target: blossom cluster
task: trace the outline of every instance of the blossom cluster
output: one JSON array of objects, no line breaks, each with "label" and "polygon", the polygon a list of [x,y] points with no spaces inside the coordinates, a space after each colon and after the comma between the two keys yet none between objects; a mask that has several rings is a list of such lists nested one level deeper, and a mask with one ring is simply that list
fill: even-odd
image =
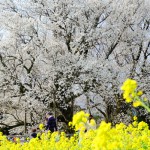
[{"label": "blossom cluster", "polygon": [[89,129],[93,129],[96,128],[96,123],[94,119],[89,119],[89,114],[84,112],[85,111],[79,111],[81,112],[77,112],[73,117],[73,118],[72,122],[69,122],[69,124],[70,126],[75,128],[75,131],[84,131]]},{"label": "blossom cluster", "polygon": [[[133,123],[129,124],[128,126],[122,123],[112,126],[111,123],[107,123],[104,121],[101,122],[97,129],[92,128],[88,130],[84,131],[79,129],[73,135],[69,137],[66,133],[62,132],[61,133],[57,132],[52,133],[48,132],[47,133],[43,133],[39,136],[36,138],[29,139],[28,141],[23,143],[22,143],[17,137],[16,142],[9,141],[6,136],[3,136],[1,132],[0,137],[0,149],[3,150],[42,150],[49,150],[47,149],[56,150],[146,150],[150,149],[150,131],[147,123],[143,122],[143,121],[138,123],[137,120],[137,119],[136,115],[133,119]],[[71,123],[75,126],[79,127],[79,124],[80,120],[83,124],[83,121],[86,125],[88,121],[88,114],[81,111],[74,115],[73,122]]]},{"label": "blossom cluster", "polygon": [[147,99],[144,97],[142,97],[143,93],[140,89],[138,92],[137,87],[138,86],[136,81],[132,79],[127,79],[123,84],[121,87],[121,89],[123,92],[123,97],[126,101],[128,103],[133,102],[133,106],[136,107],[141,106],[145,108],[148,112],[150,112],[150,108],[146,105],[148,105]]}]

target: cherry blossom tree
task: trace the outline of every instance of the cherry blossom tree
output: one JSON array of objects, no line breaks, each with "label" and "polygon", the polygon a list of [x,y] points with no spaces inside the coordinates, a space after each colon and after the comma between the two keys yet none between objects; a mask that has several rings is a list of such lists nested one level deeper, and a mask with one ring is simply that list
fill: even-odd
[{"label": "cherry blossom tree", "polygon": [[40,122],[46,110],[47,111],[53,111],[56,117],[60,114],[64,117],[66,123],[70,121],[74,112],[77,109],[75,105],[78,100],[82,103],[84,98],[86,101],[84,108],[91,113],[96,112],[108,121],[113,121],[115,116],[123,109],[120,104],[122,97],[119,88],[123,81],[128,77],[134,78],[138,80],[144,90],[149,94],[149,86],[145,86],[149,79],[150,27],[150,6],[148,1],[138,0],[104,0],[62,0],[9,0],[5,1],[0,0],[0,41],[0,70],[1,112],[5,114],[9,113],[16,121],[16,123],[21,122],[19,125],[26,124],[35,124]]}]

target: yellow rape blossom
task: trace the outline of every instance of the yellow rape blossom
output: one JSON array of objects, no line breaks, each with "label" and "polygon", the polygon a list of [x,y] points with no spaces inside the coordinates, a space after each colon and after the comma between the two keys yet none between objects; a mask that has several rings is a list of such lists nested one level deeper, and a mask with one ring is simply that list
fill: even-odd
[{"label": "yellow rape blossom", "polygon": [[134,93],[137,87],[137,82],[136,81],[131,79],[127,79],[123,84],[121,87],[121,91],[122,89],[124,91],[123,96],[123,98],[127,101],[125,102],[129,102],[128,103],[132,101],[132,99],[135,95],[135,93]]},{"label": "yellow rape blossom", "polygon": [[[57,150],[143,150],[149,150],[150,146],[150,131],[147,123],[143,122],[143,121],[138,123],[137,120],[136,122],[137,118],[138,117],[134,116],[134,122],[128,126],[122,123],[115,125],[117,126],[112,126],[111,123],[107,123],[103,120],[100,124],[99,127],[91,130],[83,131],[79,131],[82,132],[78,134],[76,133],[70,137],[67,137],[67,134],[63,132],[59,133],[60,132],[55,132],[51,133],[49,132],[40,134],[40,138],[33,138],[26,142],[21,143],[19,139],[16,138],[16,139],[15,143],[10,141],[4,136],[0,132],[0,150],[50,150],[48,149]],[[74,120],[74,123],[77,123],[78,126],[87,127],[85,126],[88,121],[87,113],[79,112],[76,117],[77,120]],[[94,119],[89,122],[92,126],[95,125]],[[87,119],[87,122],[83,119],[86,115]]]},{"label": "yellow rape blossom", "polygon": [[39,124],[39,129],[42,130],[44,129],[44,124],[40,123],[42,124]]},{"label": "yellow rape blossom", "polygon": [[137,94],[139,96],[143,95],[143,91],[138,91]]},{"label": "yellow rape blossom", "polygon": [[148,124],[142,121],[138,124],[138,128],[139,130],[144,129],[148,129]]},{"label": "yellow rape blossom", "polygon": [[75,126],[75,130],[77,131],[78,130],[85,130],[86,126],[85,128],[85,125],[88,119],[89,115],[90,114],[83,112],[85,111],[81,111],[77,113],[73,116],[73,119],[71,123],[68,124],[74,126]]},{"label": "yellow rape blossom", "polygon": [[146,101],[147,103],[147,99],[146,98],[142,98],[143,92],[144,91],[139,90],[138,92],[137,89],[137,83],[136,81],[131,79],[127,79],[123,84],[121,87],[121,90],[123,90],[123,97],[127,103],[133,102],[133,106],[136,107],[141,106],[145,108],[148,112],[150,112],[150,108],[148,107]]},{"label": "yellow rape blossom", "polygon": [[134,108],[135,107],[142,106],[142,105],[141,101],[136,101],[134,102],[133,103]]},{"label": "yellow rape blossom", "polygon": [[137,120],[137,116],[134,116],[133,119],[135,122]]}]

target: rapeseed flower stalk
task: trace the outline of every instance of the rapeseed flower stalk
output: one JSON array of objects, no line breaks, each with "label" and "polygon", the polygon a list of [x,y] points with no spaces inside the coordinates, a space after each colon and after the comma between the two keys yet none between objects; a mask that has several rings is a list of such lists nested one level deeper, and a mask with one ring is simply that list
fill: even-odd
[{"label": "rapeseed flower stalk", "polygon": [[71,121],[69,124],[69,125],[74,126],[76,131],[80,130],[81,131],[82,130],[83,132],[86,128],[86,124],[88,120],[89,114],[84,112],[85,111],[79,111],[81,112],[77,112],[73,117],[72,123]]},{"label": "rapeseed flower stalk", "polygon": [[137,87],[137,82],[136,81],[131,79],[127,79],[123,84],[121,88],[121,90],[123,90],[124,91],[123,96],[123,97],[126,101],[126,102],[130,103],[128,102],[132,102],[132,97],[133,99],[135,95],[135,91]]},{"label": "rapeseed flower stalk", "polygon": [[149,112],[150,112],[150,109],[147,105],[147,100],[146,98],[142,98],[143,92],[144,91],[139,90],[138,92],[137,87],[138,86],[136,81],[132,79],[127,79],[123,84],[121,87],[121,89],[123,92],[123,97],[127,103],[128,103],[132,102],[134,107],[142,106],[143,107]]}]

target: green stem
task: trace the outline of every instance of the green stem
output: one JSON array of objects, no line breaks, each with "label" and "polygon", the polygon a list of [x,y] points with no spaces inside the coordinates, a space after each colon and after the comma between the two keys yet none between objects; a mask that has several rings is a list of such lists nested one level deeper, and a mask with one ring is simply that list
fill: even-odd
[{"label": "green stem", "polygon": [[140,99],[139,96],[136,95],[135,98],[135,100],[137,100],[141,102],[142,103],[141,106],[142,106],[149,112],[150,112],[150,108],[143,102],[144,101]]},{"label": "green stem", "polygon": [[141,101],[143,107],[149,112],[150,112],[150,108]]}]

